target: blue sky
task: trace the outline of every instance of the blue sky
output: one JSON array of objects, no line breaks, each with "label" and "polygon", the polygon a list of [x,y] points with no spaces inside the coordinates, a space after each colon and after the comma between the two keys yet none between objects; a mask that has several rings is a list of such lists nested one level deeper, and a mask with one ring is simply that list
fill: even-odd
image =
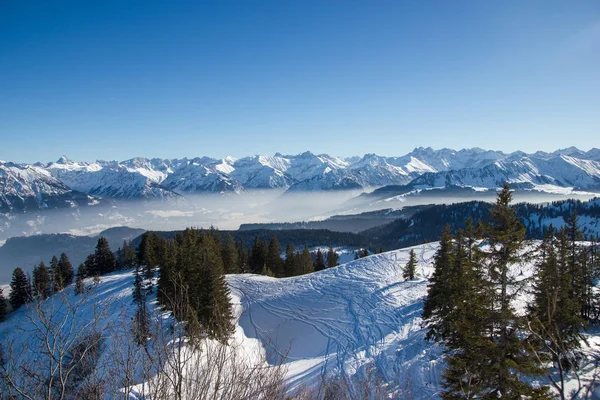
[{"label": "blue sky", "polygon": [[124,159],[136,156],[157,157],[214,156],[312,152],[346,156],[373,152],[384,155],[402,155],[417,146],[462,148],[475,146],[508,151],[552,150],[573,145],[585,149],[600,146],[600,1],[342,1],[216,1],[212,2],[124,1],[25,1],[0,1],[0,159],[26,162],[55,160],[63,153],[76,160]]}]

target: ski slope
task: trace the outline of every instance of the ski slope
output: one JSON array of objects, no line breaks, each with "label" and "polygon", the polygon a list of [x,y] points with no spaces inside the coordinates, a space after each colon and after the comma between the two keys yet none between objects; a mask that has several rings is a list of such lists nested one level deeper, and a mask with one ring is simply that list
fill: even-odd
[{"label": "ski slope", "polygon": [[390,393],[397,395],[408,390],[419,394],[420,398],[434,398],[439,390],[441,367],[441,349],[424,341],[424,331],[421,327],[422,302],[427,290],[427,277],[431,274],[433,258],[438,244],[428,244],[414,247],[419,261],[417,272],[418,278],[405,283],[401,271],[407,262],[410,248],[371,256],[330,269],[299,277],[280,279],[251,275],[230,275],[228,279],[235,301],[239,301],[244,310],[237,322],[247,337],[260,339],[272,364],[284,357],[288,369],[287,378],[292,390],[302,385],[317,385],[324,376],[339,375],[345,379],[365,380],[374,378],[388,383]]},{"label": "ski slope", "polygon": [[[276,365],[282,361],[286,371],[286,380],[292,393],[304,387],[318,387],[322,380],[336,377],[355,383],[354,388],[369,385],[380,388],[391,398],[437,399],[442,388],[441,374],[444,368],[443,348],[425,341],[420,317],[437,243],[431,243],[362,258],[330,269],[303,276],[280,279],[248,274],[226,276],[231,292],[237,326],[230,343],[246,359],[260,361],[265,353],[269,364]],[[110,356],[127,350],[131,343],[131,321],[137,308],[132,301],[133,275],[127,271],[104,276],[99,283],[85,282],[90,288],[87,296],[75,296],[71,287],[47,301],[46,306],[61,316],[69,311],[61,303],[77,305],[73,322],[64,326],[81,327],[95,320],[95,329],[102,331],[105,338],[104,368],[97,374],[108,377],[114,394],[122,393],[123,381],[116,372],[107,367]],[[34,355],[35,341],[27,332],[32,332],[31,309],[24,307],[9,316],[8,320],[0,325],[0,342],[11,341],[15,347],[34,346],[31,350],[22,352],[20,358]],[[600,354],[600,329],[587,333],[588,344],[584,348],[588,355],[580,374],[583,385],[588,384],[596,366],[589,361],[593,354]],[[402,279],[402,270],[408,261],[410,249],[414,249],[418,258],[417,279],[410,281]],[[153,315],[163,322],[164,331],[168,332],[172,319],[157,307],[155,299],[151,297],[149,307]],[[139,399],[146,384],[137,373],[129,398]],[[531,263],[513,268],[513,273],[526,279],[534,272]],[[522,297],[519,308],[526,304],[527,296]],[[576,380],[571,378],[570,387],[576,387]]]}]

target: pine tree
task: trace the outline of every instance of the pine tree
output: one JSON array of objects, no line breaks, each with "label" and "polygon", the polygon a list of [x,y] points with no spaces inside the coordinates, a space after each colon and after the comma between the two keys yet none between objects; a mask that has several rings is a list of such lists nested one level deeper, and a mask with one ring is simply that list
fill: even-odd
[{"label": "pine tree", "polygon": [[440,239],[440,245],[434,257],[434,271],[429,281],[427,296],[424,303],[422,317],[425,322],[428,329],[426,336],[426,340],[442,340],[446,338],[450,330],[447,317],[451,310],[451,287],[452,249],[452,238],[449,226],[447,224]]},{"label": "pine tree", "polygon": [[278,241],[276,236],[273,236],[270,241],[268,248],[267,258],[266,263],[267,268],[277,277],[282,277],[285,275],[284,270],[284,262],[281,256],[281,247]]},{"label": "pine tree", "polygon": [[51,283],[52,287],[52,292],[56,292],[60,291],[64,288],[64,284],[61,272],[58,264],[59,262],[57,257],[53,256],[50,262],[49,273]]},{"label": "pine tree", "polygon": [[4,289],[0,288],[0,322],[4,321],[6,318],[7,313],[6,302],[6,298],[4,297],[3,290]]},{"label": "pine tree", "polygon": [[31,301],[32,297],[32,291],[30,281],[27,276],[21,268],[17,268],[13,271],[12,280],[10,285],[11,291],[9,297],[10,302],[13,309],[17,309],[23,305]]},{"label": "pine tree", "polygon": [[95,271],[94,275],[102,275],[110,273],[116,271],[116,258],[111,250],[108,242],[106,238],[100,237],[98,240],[93,258],[94,260],[94,267]]},{"label": "pine tree", "polygon": [[301,275],[310,273],[314,272],[312,257],[310,252],[307,246],[305,245],[302,253],[299,258],[297,274],[295,275]]},{"label": "pine tree", "polygon": [[62,284],[61,290],[72,283],[74,278],[74,272],[73,267],[67,255],[63,252],[60,257],[58,262],[58,266],[59,272],[61,278]]},{"label": "pine tree", "polygon": [[246,273],[250,272],[249,268],[248,259],[248,253],[246,249],[245,244],[243,240],[238,241],[240,242],[236,242],[236,247],[238,254],[238,266],[237,270],[241,273]]},{"label": "pine tree", "polygon": [[136,267],[134,274],[134,280],[133,301],[138,306],[134,318],[132,330],[137,343],[146,345],[148,336],[150,336],[149,321],[147,310],[146,295],[146,291],[144,287],[143,280],[139,267]]},{"label": "pine tree", "polygon": [[154,269],[158,262],[156,255],[157,240],[158,238],[153,232],[147,232],[142,235],[140,244],[138,248],[138,263],[145,267],[145,279],[152,279],[154,276]]},{"label": "pine tree", "polygon": [[339,256],[334,249],[333,246],[330,246],[328,251],[327,254],[327,258],[326,263],[327,261],[327,267],[330,268],[334,267],[338,265]]},{"label": "pine tree", "polygon": [[412,280],[415,278],[417,262],[416,255],[414,251],[414,249],[411,249],[409,253],[409,260],[406,265],[403,271],[403,278],[406,280]]},{"label": "pine tree", "polygon": [[125,241],[124,239],[122,246],[117,253],[117,269],[129,269],[137,267],[138,263],[138,258],[134,247],[131,241]]},{"label": "pine tree", "polygon": [[486,371],[484,379],[489,395],[496,396],[517,397],[538,392],[521,379],[522,374],[534,375],[540,372],[532,355],[527,352],[527,343],[520,333],[520,328],[523,322],[514,309],[513,302],[523,285],[517,278],[509,274],[509,266],[518,263],[525,245],[525,228],[519,220],[513,208],[510,207],[512,196],[509,186],[505,183],[491,211],[490,221],[483,226],[484,238],[489,243],[490,249],[484,256],[490,288],[495,288],[490,299],[487,320],[491,322],[489,331],[494,344],[488,348],[487,358],[490,362],[490,366]]},{"label": "pine tree", "polygon": [[234,241],[233,237],[228,233],[225,238],[222,244],[222,256],[224,268],[226,274],[234,274],[239,273],[239,262],[238,257],[239,253]]},{"label": "pine tree", "polygon": [[291,243],[288,242],[286,248],[286,255],[284,263],[284,268],[285,276],[290,277],[295,275],[297,268],[296,269],[297,259],[294,247]]},{"label": "pine tree", "polygon": [[326,268],[325,263],[324,257],[322,252],[321,249],[318,249],[316,254],[316,258],[314,264],[314,270],[316,271],[320,271]]},{"label": "pine tree", "polygon": [[50,296],[52,289],[52,285],[49,271],[44,262],[40,262],[39,266],[34,267],[33,274],[33,295],[42,299],[46,299]]},{"label": "pine tree", "polygon": [[251,249],[249,260],[250,269],[252,273],[259,274],[262,272],[264,267],[267,262],[268,250],[268,246],[266,242],[259,240],[258,236],[255,236],[253,245]]},{"label": "pine tree", "polygon": [[578,360],[581,356],[581,341],[583,337],[581,331],[585,326],[585,321],[580,314],[580,303],[571,297],[571,269],[568,262],[569,240],[564,229],[558,236],[552,226],[548,230],[538,250],[539,257],[536,263],[536,271],[534,285],[534,303],[529,307],[530,331],[529,343],[543,363],[551,362],[558,370],[559,379],[555,379],[553,374],[548,374],[550,380],[563,399],[565,398],[565,376],[568,371],[578,368]]},{"label": "pine tree", "polygon": [[79,265],[76,276],[75,288],[75,294],[77,295],[82,294],[85,290],[84,279],[87,275],[86,269],[86,265],[83,263]]}]

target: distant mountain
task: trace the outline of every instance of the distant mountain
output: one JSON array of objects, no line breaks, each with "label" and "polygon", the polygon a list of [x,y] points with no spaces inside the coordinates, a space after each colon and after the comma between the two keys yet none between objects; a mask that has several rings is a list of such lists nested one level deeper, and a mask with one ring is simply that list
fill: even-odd
[{"label": "distant mountain", "polygon": [[137,159],[129,160],[123,163],[111,162],[103,162],[87,163],[70,161],[65,157],[61,157],[57,162],[48,164],[45,169],[53,176],[71,188],[78,191],[96,196],[125,199],[146,198],[156,198],[160,199],[178,197],[174,192],[160,185],[161,181],[165,179],[170,170],[160,163],[153,164],[149,161],[144,159]]},{"label": "distant mountain", "polygon": [[0,212],[25,211],[32,211],[42,209],[82,206],[94,201],[94,198],[74,190],[61,181],[51,176],[48,171],[40,167],[0,162]]},{"label": "distant mountain", "polygon": [[[199,157],[192,159],[160,159],[135,158],[123,161],[74,162],[63,156],[58,161],[47,164],[22,165],[2,162],[3,177],[11,176],[0,181],[0,212],[81,204],[86,195],[98,198],[123,199],[168,199],[198,193],[238,194],[247,190],[280,188],[293,193],[301,192],[380,188],[388,194],[404,194],[415,191],[430,190],[461,190],[466,194],[473,191],[493,190],[506,180],[518,189],[550,192],[578,190],[600,192],[600,149],[593,149],[586,152],[572,147],[549,153],[540,151],[530,154],[518,151],[511,153],[474,148],[458,150],[420,147],[405,155],[397,157],[385,157],[370,153],[360,157],[341,158],[307,152],[296,155],[284,155],[277,153],[272,156],[258,155],[236,159],[229,157],[222,159]],[[375,190],[373,197],[384,192]]]},{"label": "distant mountain", "polygon": [[596,161],[577,158],[563,154],[545,154],[534,156],[513,153],[502,160],[497,160],[490,164],[479,167],[472,167],[445,171],[424,173],[405,185],[392,185],[380,188],[365,197],[382,199],[400,195],[405,195],[427,190],[453,190],[462,189],[474,192],[479,191],[495,190],[505,182],[509,183],[513,189],[522,190],[532,190],[551,193],[567,193],[571,191],[600,192],[600,162]]}]

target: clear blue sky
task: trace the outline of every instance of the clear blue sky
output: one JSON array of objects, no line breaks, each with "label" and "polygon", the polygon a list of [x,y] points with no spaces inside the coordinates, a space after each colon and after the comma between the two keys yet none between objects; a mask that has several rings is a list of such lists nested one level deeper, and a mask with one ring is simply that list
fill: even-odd
[{"label": "clear blue sky", "polygon": [[326,1],[136,1],[0,1],[0,159],[25,162],[54,160],[63,154],[78,160],[123,159],[134,157],[235,156],[310,151],[345,156],[374,152],[385,155],[401,155],[418,146],[462,148],[475,146],[503,150],[549,150],[574,145],[584,149],[600,146],[600,1],[532,1]]}]

